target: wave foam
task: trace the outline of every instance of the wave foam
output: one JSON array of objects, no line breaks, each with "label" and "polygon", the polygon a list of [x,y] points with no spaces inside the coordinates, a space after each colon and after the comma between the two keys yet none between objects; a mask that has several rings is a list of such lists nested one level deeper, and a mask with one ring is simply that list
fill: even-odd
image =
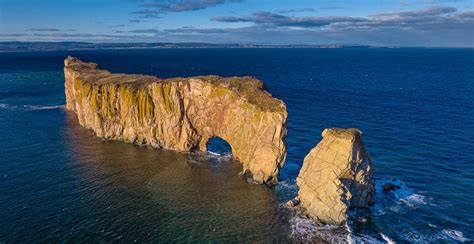
[{"label": "wave foam", "polygon": [[[323,242],[336,243],[385,243],[380,240],[374,237],[368,235],[362,234],[354,234],[350,225],[348,224],[343,226],[329,225],[322,225],[314,220],[303,216],[297,213],[289,219],[290,229],[290,238],[294,239],[297,241],[315,243]],[[392,240],[385,236],[384,240],[390,243],[395,243],[386,240]]]},{"label": "wave foam", "polygon": [[0,103],[0,110],[11,110],[16,108],[16,106],[13,106],[8,104]]},{"label": "wave foam", "polygon": [[38,110],[45,110],[64,109],[65,107],[65,105],[53,105],[49,106],[33,105],[27,105],[19,106],[2,103],[0,103],[0,110],[16,110],[20,109],[21,110],[31,111]]},{"label": "wave foam", "polygon": [[64,109],[65,107],[65,105],[60,105],[46,106],[30,105],[24,105],[23,108],[25,108],[27,110],[49,110],[60,109]]},{"label": "wave foam", "polygon": [[448,229],[444,229],[443,231],[442,229],[442,234],[456,241],[463,242],[471,241],[467,238],[463,236],[465,235],[460,231]]},{"label": "wave foam", "polygon": [[389,238],[389,237],[382,233],[378,233],[381,235],[382,239],[386,241],[387,243],[388,244],[395,244],[396,242]]},{"label": "wave foam", "polygon": [[[415,209],[428,204],[428,199],[424,196],[409,187],[402,181],[398,179],[380,179],[376,181],[376,198],[375,213],[380,216],[386,214],[386,210],[391,210],[389,211],[396,212],[405,211],[407,207],[413,209]],[[383,192],[383,185],[387,183],[391,183],[402,188],[388,192]]]}]

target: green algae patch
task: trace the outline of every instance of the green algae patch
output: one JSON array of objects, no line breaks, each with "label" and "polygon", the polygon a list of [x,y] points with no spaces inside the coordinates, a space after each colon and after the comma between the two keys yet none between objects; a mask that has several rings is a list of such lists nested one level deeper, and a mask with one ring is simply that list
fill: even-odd
[{"label": "green algae patch", "polygon": [[221,86],[218,86],[213,89],[212,90],[209,96],[211,97],[209,98],[221,97],[225,96],[229,91],[229,89],[225,87]]},{"label": "green algae patch", "polygon": [[152,99],[148,91],[147,87],[138,87],[127,85],[119,85],[118,94],[122,108],[122,111],[128,111],[128,113],[122,115],[122,119],[128,119],[123,116],[133,116],[138,123],[143,123],[154,117],[153,116],[153,111],[154,107]]},{"label": "green algae patch", "polygon": [[138,90],[136,94],[138,115],[138,120],[142,122],[144,122],[151,118],[152,118],[153,112],[153,103],[151,98],[146,87],[138,89]]},{"label": "green algae patch", "polygon": [[173,103],[171,98],[172,94],[172,83],[168,82],[163,82],[154,87],[153,92],[154,97],[156,97],[157,101],[164,107],[167,112],[171,112],[173,109]]},{"label": "green algae patch", "polygon": [[[96,90],[100,90],[100,96],[101,100],[100,109],[100,114],[102,118],[112,120],[116,118],[117,118],[116,103],[117,96],[116,91],[116,86],[113,84],[106,84],[101,86]],[[96,94],[96,99],[99,94]]]}]

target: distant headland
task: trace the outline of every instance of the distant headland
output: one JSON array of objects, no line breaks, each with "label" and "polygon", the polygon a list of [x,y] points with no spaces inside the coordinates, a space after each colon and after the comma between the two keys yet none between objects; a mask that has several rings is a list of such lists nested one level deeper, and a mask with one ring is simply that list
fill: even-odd
[{"label": "distant headland", "polygon": [[33,51],[59,51],[82,50],[109,49],[138,49],[161,48],[342,48],[359,47],[363,48],[376,47],[374,46],[361,45],[353,44],[330,44],[318,45],[296,44],[277,45],[271,44],[226,44],[206,43],[200,42],[178,43],[165,42],[161,43],[144,43],[140,42],[134,43],[101,43],[79,42],[29,42],[10,41],[6,42],[0,42],[0,52],[10,52]]}]

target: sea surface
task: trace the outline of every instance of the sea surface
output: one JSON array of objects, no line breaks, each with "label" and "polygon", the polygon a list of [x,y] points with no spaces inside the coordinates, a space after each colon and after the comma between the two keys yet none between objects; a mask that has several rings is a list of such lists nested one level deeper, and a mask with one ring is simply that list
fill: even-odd
[{"label": "sea surface", "polygon": [[[280,242],[303,241],[356,242],[470,242],[474,240],[474,49],[380,48],[344,48],[340,49],[154,49],[0,53],[0,242],[103,242],[118,241],[205,242],[246,241]],[[288,110],[287,159],[276,186],[272,187],[250,184],[237,175],[242,166],[233,159],[226,144],[220,141],[211,146],[210,152],[180,153],[100,140],[90,131],[79,126],[75,114],[65,110],[63,61],[69,54],[99,64],[103,68],[115,72],[148,74],[160,77],[190,76],[214,74],[224,76],[253,76],[264,81],[269,92],[286,103]],[[374,163],[377,188],[376,204],[368,210],[351,212],[351,219],[345,227],[320,226],[283,205],[298,193],[295,179],[305,156],[320,140],[322,130],[328,127],[357,127],[363,131],[363,139]],[[402,186],[400,190],[384,193],[380,187],[389,181]]]}]

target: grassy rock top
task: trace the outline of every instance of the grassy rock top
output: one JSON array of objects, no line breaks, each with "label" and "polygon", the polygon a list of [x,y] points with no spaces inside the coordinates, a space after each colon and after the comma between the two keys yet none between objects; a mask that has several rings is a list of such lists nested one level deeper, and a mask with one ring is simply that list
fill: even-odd
[{"label": "grassy rock top", "polygon": [[326,128],[322,133],[322,137],[331,136],[341,139],[353,140],[354,138],[359,137],[363,134],[362,133],[359,129],[355,128],[349,128],[345,129],[341,128]]},{"label": "grassy rock top", "polygon": [[101,70],[97,64],[84,62],[74,57],[69,56],[65,61],[65,68],[74,72],[78,79],[83,82],[95,85],[112,84],[124,84],[139,87],[153,83],[178,82],[206,82],[216,86],[223,87],[234,92],[256,106],[265,111],[275,111],[282,112],[286,111],[284,103],[280,100],[272,97],[268,92],[264,90],[264,86],[263,82],[253,77],[222,77],[213,75],[189,77],[181,77],[162,79],[155,76],[135,74],[112,73],[105,70]]}]

